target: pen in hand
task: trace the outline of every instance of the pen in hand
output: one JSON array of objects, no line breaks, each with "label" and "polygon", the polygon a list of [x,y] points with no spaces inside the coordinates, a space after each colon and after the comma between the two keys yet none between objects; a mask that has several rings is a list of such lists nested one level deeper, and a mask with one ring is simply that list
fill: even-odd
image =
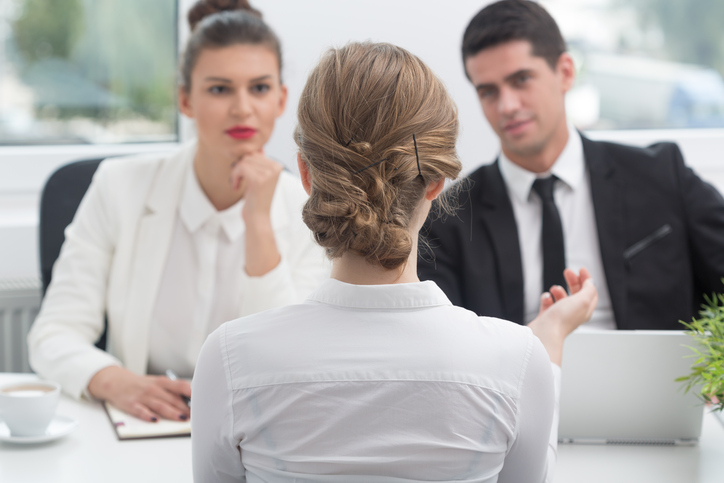
[{"label": "pen in hand", "polygon": [[[170,370],[172,369],[167,369],[166,371],[166,375],[170,380],[174,381],[178,380],[178,378],[174,371]],[[190,407],[190,403],[191,401],[189,397],[182,394],[180,396],[182,399],[186,404],[186,405]]]}]

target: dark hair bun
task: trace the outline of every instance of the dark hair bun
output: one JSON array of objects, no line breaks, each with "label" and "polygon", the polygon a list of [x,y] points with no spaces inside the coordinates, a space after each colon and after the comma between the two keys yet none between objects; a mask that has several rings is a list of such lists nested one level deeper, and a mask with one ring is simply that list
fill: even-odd
[{"label": "dark hair bun", "polygon": [[187,17],[190,29],[193,31],[197,24],[206,17],[213,14],[225,11],[229,11],[242,10],[261,18],[262,16],[261,12],[251,7],[248,0],[198,0],[194,6],[189,11]]}]

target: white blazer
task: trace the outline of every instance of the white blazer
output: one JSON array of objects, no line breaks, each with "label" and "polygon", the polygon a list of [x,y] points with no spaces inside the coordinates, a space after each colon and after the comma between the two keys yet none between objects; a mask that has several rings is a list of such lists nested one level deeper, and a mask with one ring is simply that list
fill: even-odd
[{"label": "white blazer", "polygon": [[[81,397],[94,373],[111,365],[122,365],[136,374],[147,374],[150,320],[172,235],[185,177],[196,152],[196,143],[190,143],[171,155],[161,156],[157,154],[105,160],[100,165],[74,219],[65,232],[66,239],[53,270],[52,280],[28,338],[30,366],[43,377],[59,382],[67,393],[76,398]],[[329,265],[301,218],[301,209],[307,197],[298,179],[284,171],[280,176],[271,206],[271,220],[282,262],[273,270],[262,277],[245,277],[239,300],[238,317],[303,300],[329,273]],[[93,345],[102,333],[106,313],[108,317],[107,353],[98,349]]]}]

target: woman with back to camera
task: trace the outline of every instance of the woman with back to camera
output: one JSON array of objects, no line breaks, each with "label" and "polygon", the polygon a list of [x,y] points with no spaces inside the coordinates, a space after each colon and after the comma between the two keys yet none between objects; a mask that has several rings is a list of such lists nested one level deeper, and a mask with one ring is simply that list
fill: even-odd
[{"label": "woman with back to camera", "polygon": [[209,336],[201,352],[193,382],[192,443],[195,481],[402,482],[406,481],[543,482],[555,459],[557,398],[554,381],[559,381],[562,346],[565,336],[590,317],[598,296],[586,272],[566,274],[573,293],[569,298],[558,286],[531,328],[487,317],[453,306],[434,282],[420,282],[416,273],[418,232],[446,179],[456,179],[461,169],[455,150],[458,125],[456,109],[442,84],[425,64],[403,49],[389,44],[354,43],[328,52],[309,77],[298,107],[298,161],[303,183],[310,194],[302,218],[333,261],[332,276],[302,304],[284,307],[228,322]]},{"label": "woman with back to camera", "polygon": [[[299,181],[264,154],[264,146],[285,106],[286,88],[281,81],[281,52],[278,38],[246,1],[199,1],[188,14],[192,31],[182,61],[179,92],[180,111],[196,121],[197,139],[170,156],[151,155],[103,161],[72,223],[66,231],[66,240],[53,272],[53,278],[29,338],[31,365],[41,376],[60,382],[65,392],[77,398],[83,394],[107,401],[144,420],[187,419],[190,411],[181,396],[190,396],[190,383],[158,375],[170,368],[181,377],[191,378],[199,350],[207,335],[226,320],[302,300],[328,274],[323,255],[301,220],[300,211],[307,197]],[[102,332],[105,314],[108,318],[107,353],[93,347]]]}]

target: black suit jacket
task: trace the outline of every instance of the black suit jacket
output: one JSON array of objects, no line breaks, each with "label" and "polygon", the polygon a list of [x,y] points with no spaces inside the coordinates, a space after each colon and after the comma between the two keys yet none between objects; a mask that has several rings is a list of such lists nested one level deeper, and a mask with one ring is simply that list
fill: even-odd
[{"label": "black suit jacket", "polygon": [[[590,177],[592,197],[603,265],[616,323],[619,329],[683,329],[678,320],[689,321],[698,314],[704,294],[724,292],[724,200],[715,188],[703,181],[685,165],[679,147],[672,143],[662,143],[643,148],[589,140],[582,136],[585,161]],[[432,250],[422,250],[418,266],[420,279],[435,281],[455,305],[463,306],[481,315],[500,317],[519,323],[523,322],[523,274],[517,229],[510,200],[497,161],[474,171],[463,183],[463,188],[453,192],[452,199],[461,207],[455,216],[428,220],[421,233]]]}]

